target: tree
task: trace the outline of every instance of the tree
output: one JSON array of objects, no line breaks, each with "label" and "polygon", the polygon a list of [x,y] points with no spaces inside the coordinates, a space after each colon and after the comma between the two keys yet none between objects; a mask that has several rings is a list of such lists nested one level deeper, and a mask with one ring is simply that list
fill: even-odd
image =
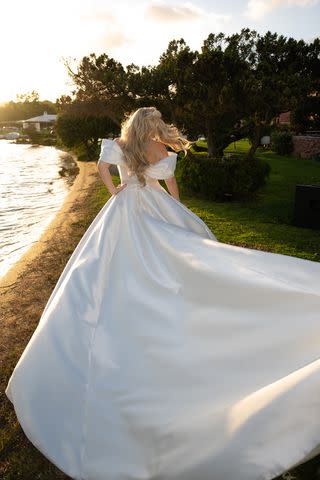
[{"label": "tree", "polygon": [[124,114],[133,104],[132,97],[128,89],[128,77],[132,70],[125,71],[121,63],[116,61],[108,56],[107,54],[103,54],[97,57],[93,52],[88,56],[83,57],[75,72],[72,69],[68,60],[65,60],[65,64],[68,70],[70,76],[75,85],[76,89],[73,93],[75,96],[75,103],[78,109],[84,105],[87,114],[94,115],[108,116],[115,124],[120,124]]},{"label": "tree", "polygon": [[78,115],[64,113],[58,115],[56,125],[56,130],[58,137],[62,140],[63,144],[70,148],[77,147],[84,147],[86,155],[89,160],[94,160],[97,152],[99,138],[100,139],[114,133],[118,128],[108,116]]},{"label": "tree", "polygon": [[308,47],[307,59],[309,67],[308,66],[311,78],[311,83],[310,90],[306,97],[300,101],[297,107],[292,112],[290,123],[296,132],[302,132],[308,129],[320,130],[320,38],[316,38]]},{"label": "tree", "polygon": [[39,94],[37,91],[33,90],[30,92],[18,94],[16,96],[16,101],[19,102],[27,102],[25,103],[32,102],[39,102]]},{"label": "tree", "polygon": [[[308,47],[303,40],[299,41],[267,32],[264,36],[244,27],[241,32],[228,36],[211,33],[204,42],[200,52],[191,50],[183,39],[169,41],[167,50],[160,56],[158,65],[139,68],[133,63],[124,68],[120,63],[104,54],[97,56],[93,53],[83,58],[75,71],[65,62],[75,86],[74,98],[61,97],[57,105],[58,110],[82,117],[86,115],[108,117],[119,127],[125,114],[141,106],[154,105],[162,112],[165,120],[176,124],[182,130],[193,136],[206,133],[209,156],[222,157],[224,149],[231,141],[247,137],[253,140],[248,156],[252,157],[259,143],[262,132],[283,111],[298,109],[312,91],[319,91],[319,39]],[[315,101],[312,107],[312,116],[317,116],[319,102]]]},{"label": "tree", "polygon": [[222,33],[216,35],[211,33],[205,41],[200,52],[196,52],[196,59],[193,63],[192,72],[189,83],[190,87],[185,93],[188,97],[190,111],[198,125],[200,131],[205,130],[207,135],[208,151],[209,156],[222,157],[224,148],[236,137],[241,139],[248,132],[241,125],[240,121],[247,112],[249,99],[247,92],[250,79],[250,54],[256,33],[244,28],[240,34],[227,37]]},{"label": "tree", "polygon": [[304,100],[311,88],[311,78],[308,57],[308,47],[303,40],[288,39],[281,35],[269,31],[263,36],[258,36],[252,56],[251,81],[248,92],[250,96],[249,110],[247,120],[253,124],[254,133],[251,147],[248,153],[249,158],[253,156],[260,142],[260,138],[264,127],[270,125],[271,121],[282,112],[296,109]]},{"label": "tree", "polygon": [[188,132],[191,133],[192,127],[191,122],[191,118],[188,119],[188,114],[190,107],[188,95],[192,80],[192,66],[195,59],[195,52],[190,50],[183,38],[177,40],[173,40],[169,42],[167,50],[160,56],[159,63],[155,69],[155,76],[157,80],[157,88],[154,93],[161,101],[161,109],[169,119],[183,130],[188,129]]},{"label": "tree", "polygon": [[40,101],[36,100],[37,96],[25,96],[23,94],[18,98],[25,99],[17,102],[11,101],[7,102],[0,106],[0,121],[9,121],[24,120],[35,116],[42,115],[45,110],[49,113],[56,113],[56,109],[55,104],[48,100]]}]

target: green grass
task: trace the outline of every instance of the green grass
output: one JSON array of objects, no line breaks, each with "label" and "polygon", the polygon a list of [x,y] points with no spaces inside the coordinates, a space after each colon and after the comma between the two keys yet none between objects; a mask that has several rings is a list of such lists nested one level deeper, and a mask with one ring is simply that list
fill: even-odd
[{"label": "green grass", "polygon": [[[271,151],[264,151],[261,147],[256,154],[264,159],[271,165],[271,173],[266,185],[259,191],[254,199],[245,201],[208,201],[182,194],[181,201],[203,219],[216,236],[219,241],[245,247],[257,249],[294,256],[315,261],[320,261],[320,230],[293,226],[293,218],[295,187],[298,183],[320,184],[320,162],[313,160],[281,156]],[[234,152],[243,153],[248,150],[249,144],[245,139],[236,143],[236,150],[233,143],[224,151],[228,153]]]}]

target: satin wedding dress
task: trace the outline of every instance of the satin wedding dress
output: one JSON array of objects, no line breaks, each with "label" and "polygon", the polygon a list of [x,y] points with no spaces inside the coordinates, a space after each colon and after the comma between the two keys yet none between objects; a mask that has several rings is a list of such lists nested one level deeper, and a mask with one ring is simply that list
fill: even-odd
[{"label": "satin wedding dress", "polygon": [[146,170],[146,187],[140,187],[136,176],[129,176],[121,148],[115,141],[103,139],[99,161],[118,165],[121,181],[128,186],[107,201],[87,230],[68,261],[47,303],[38,325],[12,373],[5,392],[12,403],[21,426],[30,441],[54,464],[72,478],[80,480],[268,480],[320,454],[320,263],[283,255],[225,244],[219,241],[201,219],[167,192],[157,180],[174,176],[177,154],[173,152]]}]

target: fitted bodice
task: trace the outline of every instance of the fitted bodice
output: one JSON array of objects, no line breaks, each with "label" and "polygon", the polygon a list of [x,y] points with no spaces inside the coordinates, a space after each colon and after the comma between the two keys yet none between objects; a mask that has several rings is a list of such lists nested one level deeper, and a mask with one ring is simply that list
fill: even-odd
[{"label": "fitted bodice", "polygon": [[[129,185],[133,184],[140,185],[139,179],[138,179],[137,175],[129,175],[127,166],[125,165],[117,165],[121,182],[121,185],[125,183]],[[151,185],[155,187],[160,186],[158,179],[154,178],[151,177],[145,174],[144,175],[146,182],[146,184]]]},{"label": "fitted bodice", "polygon": [[[102,139],[101,148],[101,152],[97,163],[104,162],[117,165],[121,181],[121,183],[141,185],[135,174],[131,175],[129,174],[129,170],[125,160],[123,152],[119,144],[115,140],[107,139]],[[168,152],[168,155],[162,159],[146,168],[144,174],[147,184],[156,187],[162,188],[158,180],[163,179],[173,178],[176,165],[177,156],[177,152]]]}]

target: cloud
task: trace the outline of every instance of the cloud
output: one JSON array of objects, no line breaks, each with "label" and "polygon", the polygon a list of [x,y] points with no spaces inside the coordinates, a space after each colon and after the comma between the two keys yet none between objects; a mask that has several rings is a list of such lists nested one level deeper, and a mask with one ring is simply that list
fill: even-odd
[{"label": "cloud", "polygon": [[262,18],[266,14],[271,11],[277,8],[282,6],[287,7],[295,6],[304,7],[312,6],[320,2],[317,0],[249,0],[247,6],[247,10],[244,12],[244,16],[248,17],[255,20]]},{"label": "cloud", "polygon": [[203,16],[200,10],[194,6],[190,4],[186,4],[185,6],[174,6],[163,4],[152,4],[147,6],[146,11],[146,17],[157,22],[161,22],[165,23],[169,22],[186,21],[192,21]]},{"label": "cloud", "polygon": [[112,50],[112,49],[121,47],[126,44],[130,43],[133,40],[121,32],[119,31],[115,31],[113,32],[109,32],[102,36],[99,42],[100,46],[106,49],[108,49]]},{"label": "cloud", "polygon": [[111,55],[114,49],[115,50],[132,43],[133,39],[128,35],[126,29],[123,28],[123,22],[120,21],[124,11],[119,8],[114,8],[111,13],[109,8],[108,10],[99,8],[97,9],[93,8],[93,6],[89,6],[79,17],[83,29],[87,31],[90,36],[90,40],[91,50],[95,49],[97,51],[109,52]]},{"label": "cloud", "polygon": [[[76,37],[79,54],[88,50],[98,53],[106,53],[124,63],[133,63],[145,64],[155,63],[158,52],[164,51],[169,41],[175,38],[184,38],[191,48],[199,48],[199,38],[205,37],[208,32],[219,31],[231,22],[231,16],[209,11],[189,2],[181,4],[167,4],[165,0],[153,0],[149,2],[125,3],[121,1],[113,5],[111,12],[102,6],[97,9],[89,6],[81,12],[77,28],[78,33]],[[188,22],[192,23],[192,28],[186,31],[185,26]],[[169,24],[171,28],[163,28]],[[85,31],[86,35],[81,34]]]}]

